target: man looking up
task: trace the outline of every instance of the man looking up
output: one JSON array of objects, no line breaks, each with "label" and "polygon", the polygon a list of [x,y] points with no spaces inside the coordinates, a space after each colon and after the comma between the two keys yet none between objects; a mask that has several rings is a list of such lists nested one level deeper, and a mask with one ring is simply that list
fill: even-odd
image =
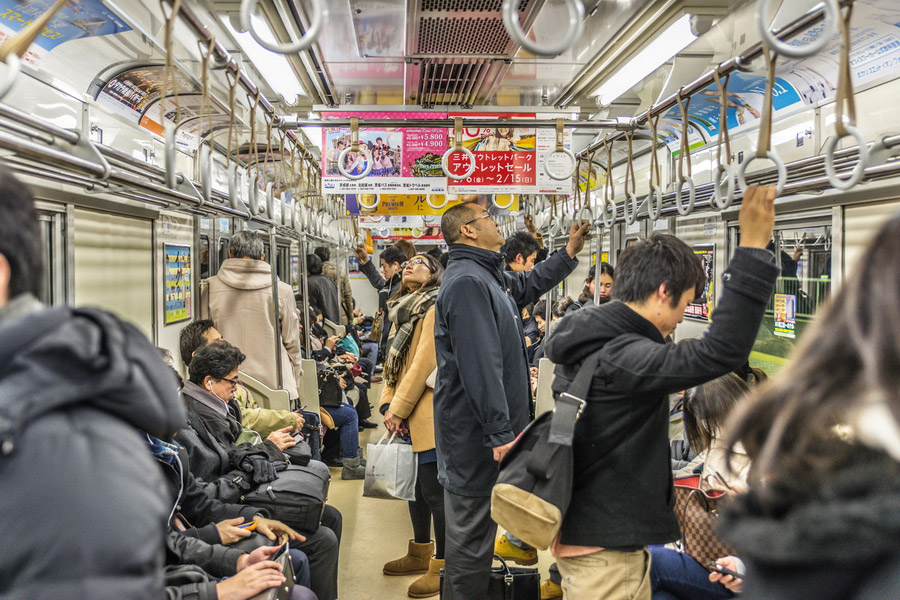
[{"label": "man looking up", "polygon": [[486,597],[497,525],[490,519],[490,495],[498,473],[498,463],[531,418],[531,396],[524,335],[518,308],[536,300],[573,271],[590,225],[572,226],[566,250],[555,253],[529,273],[504,272],[504,256],[498,252],[505,242],[496,224],[482,206],[467,202],[450,208],[443,214],[441,228],[451,256],[436,304],[435,334],[438,372],[434,395],[435,424],[439,479],[445,490],[446,540],[444,600],[469,600]]}]

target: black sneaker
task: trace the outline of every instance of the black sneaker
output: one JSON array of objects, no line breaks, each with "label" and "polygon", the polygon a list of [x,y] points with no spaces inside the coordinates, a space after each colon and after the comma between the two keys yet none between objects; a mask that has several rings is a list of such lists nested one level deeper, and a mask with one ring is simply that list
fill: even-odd
[{"label": "black sneaker", "polygon": [[370,429],[377,428],[377,424],[370,421],[366,419],[359,421],[359,427],[367,429]]}]

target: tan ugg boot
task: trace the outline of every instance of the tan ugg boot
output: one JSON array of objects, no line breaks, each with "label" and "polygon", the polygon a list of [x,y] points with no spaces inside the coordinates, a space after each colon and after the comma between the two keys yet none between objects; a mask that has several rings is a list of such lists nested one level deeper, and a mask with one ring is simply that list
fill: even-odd
[{"label": "tan ugg boot", "polygon": [[431,558],[427,573],[423,575],[411,584],[408,590],[408,596],[412,598],[425,598],[438,595],[440,590],[440,572],[444,567],[444,559],[439,559]]},{"label": "tan ugg boot", "polygon": [[434,546],[433,542],[423,544],[417,543],[413,540],[409,540],[409,543],[407,555],[397,560],[390,561],[383,566],[383,574],[390,576],[400,576],[416,574],[422,574],[428,571],[430,559],[434,552]]}]

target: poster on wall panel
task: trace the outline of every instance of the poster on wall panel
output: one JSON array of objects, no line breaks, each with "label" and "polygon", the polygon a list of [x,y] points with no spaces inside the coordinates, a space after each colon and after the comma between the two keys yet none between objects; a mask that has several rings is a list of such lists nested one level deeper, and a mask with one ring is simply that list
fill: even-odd
[{"label": "poster on wall panel", "polygon": [[[30,67],[36,67],[46,54],[64,42],[82,38],[114,34],[132,30],[99,0],[80,0],[76,2],[67,2],[51,19],[43,29],[21,60]],[[54,0],[0,0],[0,44],[18,33],[54,5]]]},{"label": "poster on wall panel", "polygon": [[796,318],[797,296],[789,294],[774,294],[774,336],[792,339],[796,339]]},{"label": "poster on wall panel", "polygon": [[[347,127],[322,128],[324,160],[322,164],[323,187],[325,192],[351,194],[442,194],[447,192],[446,179],[441,168],[441,158],[447,146],[447,131],[442,128],[407,128],[359,127],[359,144],[365,144],[373,163],[370,175],[358,180],[348,179],[341,174],[338,167],[338,158],[351,143],[351,129]],[[358,117],[362,118],[446,118],[444,113],[356,113],[330,112],[325,117],[340,118]],[[345,170],[354,175],[364,172],[368,161],[363,152],[348,152],[344,159]]]},{"label": "poster on wall panel", "polygon": [[164,284],[165,325],[191,319],[192,286],[191,267],[191,249],[189,245],[164,244]]},{"label": "poster on wall panel", "polygon": [[715,298],[715,244],[708,245],[698,245],[693,247],[693,253],[700,258],[706,278],[706,285],[700,298],[688,305],[684,313],[685,317],[697,320],[708,321],[714,308]]},{"label": "poster on wall panel", "polygon": [[[443,194],[428,195],[422,194],[378,194],[349,194],[345,196],[347,212],[352,215],[441,215],[450,207],[461,202],[457,199],[449,199]],[[377,200],[377,205],[373,208],[364,208],[363,205],[372,206]]]}]

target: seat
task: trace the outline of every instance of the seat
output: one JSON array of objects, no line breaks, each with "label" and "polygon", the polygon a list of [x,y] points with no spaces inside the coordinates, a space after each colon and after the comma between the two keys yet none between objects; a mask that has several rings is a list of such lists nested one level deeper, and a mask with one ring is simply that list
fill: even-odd
[{"label": "seat", "polygon": [[261,408],[276,410],[291,410],[290,394],[285,390],[271,388],[257,379],[244,372],[239,372],[239,377],[245,386],[252,394],[254,399]]},{"label": "seat", "polygon": [[329,336],[337,336],[343,338],[346,334],[346,326],[337,324],[327,319],[323,318],[323,327]]},{"label": "seat", "polygon": [[536,417],[546,412],[553,411],[555,404],[552,391],[552,384],[555,377],[554,369],[555,364],[547,358],[540,358],[538,366],[538,376],[536,394]]},{"label": "seat", "polygon": [[301,405],[305,406],[305,410],[310,412],[319,413],[320,407],[318,393],[317,365],[315,360],[308,359],[300,360],[303,373],[298,384],[298,389]]}]

